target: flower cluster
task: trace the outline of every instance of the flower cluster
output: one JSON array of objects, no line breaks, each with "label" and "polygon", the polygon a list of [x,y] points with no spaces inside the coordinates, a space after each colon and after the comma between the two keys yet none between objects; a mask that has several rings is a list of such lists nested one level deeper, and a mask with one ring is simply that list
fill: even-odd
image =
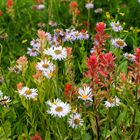
[{"label": "flower cluster", "polygon": [[38,96],[37,89],[31,88],[33,89],[31,89],[26,86],[24,87],[22,87],[18,89],[18,91],[19,95],[25,97],[27,99],[33,99],[37,97]]}]

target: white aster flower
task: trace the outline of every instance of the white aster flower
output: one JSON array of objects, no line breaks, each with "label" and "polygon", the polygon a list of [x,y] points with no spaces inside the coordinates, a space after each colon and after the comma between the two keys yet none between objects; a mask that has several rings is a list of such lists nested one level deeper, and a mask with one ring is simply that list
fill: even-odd
[{"label": "white aster flower", "polygon": [[120,104],[120,100],[116,95],[114,99],[110,99],[109,101],[105,101],[105,107],[110,108],[110,107],[119,106]]},{"label": "white aster flower", "polygon": [[41,10],[45,9],[45,5],[43,4],[38,4],[40,5],[35,5],[35,9],[37,10]]},{"label": "white aster flower", "polygon": [[49,24],[51,27],[57,27],[57,23],[51,20],[50,19]]},{"label": "white aster flower", "polygon": [[62,46],[58,46],[60,47],[56,47],[52,48],[52,47],[47,50],[46,50],[43,52],[47,55],[50,55],[51,56],[53,60],[61,60],[66,59],[67,55],[67,53],[66,48],[62,48]]},{"label": "white aster flower", "polygon": [[28,99],[32,99],[36,98],[38,94],[37,93],[37,89],[31,88],[33,89],[31,89],[27,87],[24,87],[18,91],[21,97],[22,96],[23,96],[27,98]]},{"label": "white aster flower", "polygon": [[68,122],[70,126],[70,127],[75,128],[77,128],[83,125],[83,121],[84,122],[82,118],[81,120],[81,117],[79,113],[73,113],[72,115],[71,113],[69,120],[68,118]]},{"label": "white aster flower", "polygon": [[83,99],[81,100],[88,101],[86,100],[92,101],[92,95],[93,97],[92,93],[92,89],[90,87],[86,86],[82,88],[79,88],[79,92],[78,90],[79,95],[78,98]]},{"label": "white aster flower", "polygon": [[47,105],[51,106],[50,107],[48,111],[47,112],[52,115],[56,117],[61,117],[59,118],[64,117],[69,113],[70,113],[71,109],[70,105],[61,101],[60,99],[56,99],[56,100],[53,101],[55,102],[47,101]]},{"label": "white aster flower", "polygon": [[94,5],[94,4],[90,2],[86,4],[85,7],[85,8],[89,10],[89,9],[93,9]]},{"label": "white aster flower", "polygon": [[10,68],[8,68],[9,71],[13,73],[18,74],[22,71],[22,66],[20,65],[16,65]]},{"label": "white aster flower", "polygon": [[30,43],[30,44],[34,49],[39,50],[40,46],[40,40],[38,39],[33,39]]},{"label": "white aster flower", "polygon": [[54,69],[53,71],[51,70],[46,70],[48,71],[43,71],[43,76],[44,76],[49,79],[53,77],[54,73]]},{"label": "white aster flower", "polygon": [[79,37],[78,35],[77,39],[82,40],[87,40],[89,37],[89,33],[88,35],[87,31],[82,31],[79,33]]},{"label": "white aster flower", "polygon": [[123,29],[120,23],[119,22],[119,21],[115,22],[111,22],[110,25],[115,32],[119,32],[119,31],[123,30]]},{"label": "white aster flower", "polygon": [[99,14],[103,12],[103,9],[102,8],[98,8],[94,10],[95,13],[99,13]]},{"label": "white aster flower", "polygon": [[140,3],[140,0],[138,0],[138,3]]},{"label": "white aster flower", "polygon": [[124,56],[126,59],[132,62],[136,61],[135,60],[135,55],[134,55],[130,53],[125,53]]},{"label": "white aster flower", "polygon": [[53,63],[46,59],[42,60],[41,61],[37,63],[36,68],[38,70],[40,70],[44,72],[45,71],[54,71],[55,67]]},{"label": "white aster flower", "polygon": [[123,39],[122,39],[116,38],[118,39],[112,39],[112,44],[116,47],[114,48],[118,48],[123,49],[126,45],[127,47],[127,45]]},{"label": "white aster flower", "polygon": [[6,104],[9,103],[11,101],[9,97],[8,96],[4,96],[3,92],[0,90],[0,105],[4,106],[8,105]]},{"label": "white aster flower", "polygon": [[10,98],[7,96],[3,96],[5,97],[0,97],[0,105],[5,106],[6,107],[9,102],[11,102]]},{"label": "white aster flower", "polygon": [[54,30],[54,35],[57,36],[64,36],[64,32],[63,29],[58,29],[58,28]]},{"label": "white aster flower", "polygon": [[34,48],[26,48],[28,49],[27,53],[29,56],[33,56],[34,57],[38,55],[39,54],[37,50]]},{"label": "white aster flower", "polygon": [[48,32],[46,32],[45,35],[48,42],[51,41],[52,37],[50,33]]}]

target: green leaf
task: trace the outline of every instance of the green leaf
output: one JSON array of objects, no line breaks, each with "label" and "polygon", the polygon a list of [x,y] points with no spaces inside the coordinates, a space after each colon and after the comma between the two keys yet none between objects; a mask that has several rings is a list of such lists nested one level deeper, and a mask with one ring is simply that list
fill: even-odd
[{"label": "green leaf", "polygon": [[118,67],[118,71],[119,73],[122,72],[126,74],[127,74],[127,68],[128,64],[127,61],[124,61],[123,63],[122,61]]},{"label": "green leaf", "polygon": [[11,135],[11,126],[10,122],[6,121],[0,128],[0,140],[8,140],[8,139]]},{"label": "green leaf", "polygon": [[88,133],[84,133],[86,134],[82,135],[82,140],[92,140],[92,138],[90,134]]}]

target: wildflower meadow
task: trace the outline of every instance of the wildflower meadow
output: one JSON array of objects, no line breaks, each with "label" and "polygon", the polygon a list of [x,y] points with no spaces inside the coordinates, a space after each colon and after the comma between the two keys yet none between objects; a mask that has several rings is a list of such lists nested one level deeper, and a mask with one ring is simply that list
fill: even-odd
[{"label": "wildflower meadow", "polygon": [[48,0],[0,0],[0,140],[140,140],[140,0]]}]

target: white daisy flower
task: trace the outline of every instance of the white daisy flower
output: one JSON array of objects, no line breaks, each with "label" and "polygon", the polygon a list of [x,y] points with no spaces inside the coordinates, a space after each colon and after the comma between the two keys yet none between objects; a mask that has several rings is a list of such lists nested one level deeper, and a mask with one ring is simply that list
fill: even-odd
[{"label": "white daisy flower", "polygon": [[29,56],[33,56],[34,57],[38,55],[39,54],[37,50],[34,48],[26,48],[28,49],[27,53]]},{"label": "white daisy flower", "polygon": [[49,61],[50,60],[45,59],[43,60],[41,60],[41,61],[37,63],[36,68],[37,70],[46,71],[54,71],[55,67],[54,64]]},{"label": "white daisy flower", "polygon": [[126,59],[132,62],[136,61],[135,60],[135,55],[134,55],[130,53],[125,53],[124,56]]},{"label": "white daisy flower", "polygon": [[54,73],[54,71],[50,70],[46,70],[48,71],[43,71],[43,76],[44,76],[49,79],[53,77]]},{"label": "white daisy flower", "polygon": [[86,4],[85,7],[85,8],[89,10],[89,9],[93,9],[94,5],[94,4],[90,2]]},{"label": "white daisy flower", "polygon": [[20,95],[26,97],[28,99],[32,99],[36,98],[38,94],[37,93],[37,89],[33,89],[35,88],[31,89],[27,87],[24,87],[18,91]]},{"label": "white daisy flower", "polygon": [[84,122],[82,118],[81,120],[81,117],[79,113],[73,113],[72,115],[71,113],[69,120],[68,118],[68,122],[70,126],[70,127],[75,128],[77,128],[83,125],[83,121]]},{"label": "white daisy flower", "polygon": [[123,30],[123,29],[120,23],[119,22],[119,21],[115,22],[111,22],[110,25],[115,32],[119,32],[119,31]]},{"label": "white daisy flower", "polygon": [[98,8],[94,10],[95,13],[99,13],[99,14],[103,12],[103,9],[102,8]]},{"label": "white daisy flower", "polygon": [[86,86],[83,88],[79,88],[79,92],[78,90],[79,95],[78,98],[83,99],[81,100],[88,101],[86,100],[92,101],[92,95],[93,97],[92,93],[92,89],[90,87]]},{"label": "white daisy flower", "polygon": [[123,39],[122,39],[116,38],[118,39],[112,39],[112,44],[116,47],[114,48],[118,48],[123,49],[126,45],[127,47],[127,45]]},{"label": "white daisy flower", "polygon": [[0,105],[4,106],[8,105],[6,104],[9,103],[11,101],[9,97],[8,96],[4,96],[3,92],[0,90]]},{"label": "white daisy flower", "polygon": [[7,107],[5,106],[7,106],[9,102],[11,102],[10,98],[7,96],[3,96],[5,97],[0,97],[0,105]]},{"label": "white daisy flower", "polygon": [[60,47],[56,47],[52,48],[52,47],[47,50],[46,50],[43,52],[47,55],[50,55],[51,56],[53,60],[61,60],[66,59],[67,55],[67,53],[66,48],[62,48],[62,46],[58,46]]},{"label": "white daisy flower", "polygon": [[116,95],[114,99],[110,99],[109,101],[105,101],[105,107],[110,108],[110,107],[119,106],[120,104],[120,100]]},{"label": "white daisy flower", "polygon": [[55,102],[47,101],[47,103],[50,107],[50,108],[47,112],[52,115],[56,117],[61,117],[59,118],[64,117],[69,113],[70,113],[71,109],[70,105],[61,101],[60,99],[56,99],[56,100],[53,101]]}]

